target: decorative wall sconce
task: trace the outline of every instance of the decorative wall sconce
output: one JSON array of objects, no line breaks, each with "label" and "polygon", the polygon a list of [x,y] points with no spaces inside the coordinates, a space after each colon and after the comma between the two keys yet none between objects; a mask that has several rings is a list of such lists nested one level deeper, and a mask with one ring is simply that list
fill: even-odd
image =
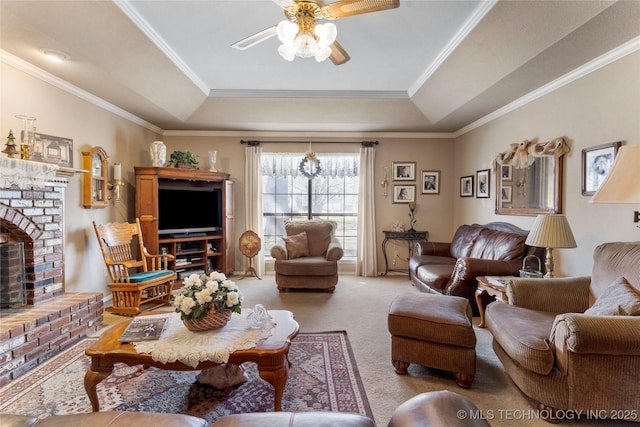
[{"label": "decorative wall sconce", "polygon": [[387,197],[388,193],[388,167],[384,167],[384,175],[381,185],[383,187],[383,191],[384,197]]},{"label": "decorative wall sconce", "polygon": [[114,201],[121,201],[121,187],[124,186],[124,182],[122,180],[122,174],[121,163],[113,163],[113,182],[108,185],[110,191],[114,191]]}]

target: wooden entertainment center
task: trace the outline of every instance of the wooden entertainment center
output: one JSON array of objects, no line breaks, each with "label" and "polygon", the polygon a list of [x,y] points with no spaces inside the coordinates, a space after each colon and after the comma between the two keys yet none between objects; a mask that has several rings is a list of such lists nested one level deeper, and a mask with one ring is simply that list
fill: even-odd
[{"label": "wooden entertainment center", "polygon": [[[227,173],[190,169],[159,167],[144,167],[136,166],[135,170],[136,182],[136,198],[135,203],[136,215],[140,220],[144,241],[148,251],[156,254],[166,251],[177,258],[169,264],[181,279],[190,273],[220,271],[229,276],[233,273],[235,266],[235,240],[233,183]],[[159,208],[159,191],[163,185],[174,185],[221,191],[221,221],[217,230],[200,233],[180,233],[159,235],[159,217],[162,213]],[[204,209],[200,206],[184,205],[184,216],[189,217],[189,209]]]}]

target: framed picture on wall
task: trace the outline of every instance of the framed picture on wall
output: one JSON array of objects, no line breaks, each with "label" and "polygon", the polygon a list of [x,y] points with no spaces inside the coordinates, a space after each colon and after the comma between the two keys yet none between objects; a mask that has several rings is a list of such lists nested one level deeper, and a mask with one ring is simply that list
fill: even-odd
[{"label": "framed picture on wall", "polygon": [[501,178],[503,181],[507,181],[512,180],[512,166],[510,165],[501,165]]},{"label": "framed picture on wall", "polygon": [[392,162],[392,167],[393,181],[416,181],[416,162]]},{"label": "framed picture on wall", "polygon": [[501,201],[505,204],[511,203],[512,199],[512,186],[510,185],[503,185],[501,188]]},{"label": "framed picture on wall", "polygon": [[460,178],[460,197],[473,197],[474,193],[474,177],[472,176],[465,176]]},{"label": "framed picture on wall", "polygon": [[440,193],[439,189],[440,185],[440,171],[422,171],[422,185],[421,194],[438,194]]},{"label": "framed picture on wall", "polygon": [[414,185],[393,185],[393,203],[406,203],[415,202],[416,186]]},{"label": "framed picture on wall", "polygon": [[476,198],[490,198],[490,172],[489,168],[484,170],[476,171]]},{"label": "framed picture on wall", "polygon": [[593,195],[598,189],[608,174],[612,166],[618,150],[621,145],[620,140],[612,143],[600,145],[588,148],[582,150],[582,195]]},{"label": "framed picture on wall", "polygon": [[55,164],[59,166],[73,168],[73,140],[69,138],[59,137],[45,134],[35,133],[34,136],[34,141],[33,152],[31,155],[31,160],[47,163]]}]

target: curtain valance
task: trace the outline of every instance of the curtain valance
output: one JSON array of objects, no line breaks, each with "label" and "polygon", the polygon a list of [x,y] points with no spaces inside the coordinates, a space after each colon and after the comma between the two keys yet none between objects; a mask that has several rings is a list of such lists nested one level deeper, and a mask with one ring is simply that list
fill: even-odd
[{"label": "curtain valance", "polygon": [[[279,177],[292,177],[303,176],[299,169],[300,163],[308,153],[266,153],[262,152],[262,172],[264,176]],[[318,153],[317,157],[320,162],[321,170],[319,176],[340,177],[349,177],[358,176],[359,172],[359,154],[331,153]]]}]

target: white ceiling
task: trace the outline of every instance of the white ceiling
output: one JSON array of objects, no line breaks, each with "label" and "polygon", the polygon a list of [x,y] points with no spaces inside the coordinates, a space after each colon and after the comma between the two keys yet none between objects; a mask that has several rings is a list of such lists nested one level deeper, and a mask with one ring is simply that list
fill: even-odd
[{"label": "white ceiling", "polygon": [[[401,0],[399,8],[332,21],[338,27],[338,40],[352,58],[344,65],[299,58],[290,63],[278,56],[276,36],[243,52],[229,47],[232,43],[284,20],[283,12],[272,0],[248,1],[129,1],[24,1],[0,0],[1,47],[7,57],[25,61],[164,130],[202,130],[344,132],[455,132],[508,104],[640,36],[640,1],[417,1]],[[72,59],[58,65],[50,62],[40,53],[41,48],[59,49],[69,54]]]}]

